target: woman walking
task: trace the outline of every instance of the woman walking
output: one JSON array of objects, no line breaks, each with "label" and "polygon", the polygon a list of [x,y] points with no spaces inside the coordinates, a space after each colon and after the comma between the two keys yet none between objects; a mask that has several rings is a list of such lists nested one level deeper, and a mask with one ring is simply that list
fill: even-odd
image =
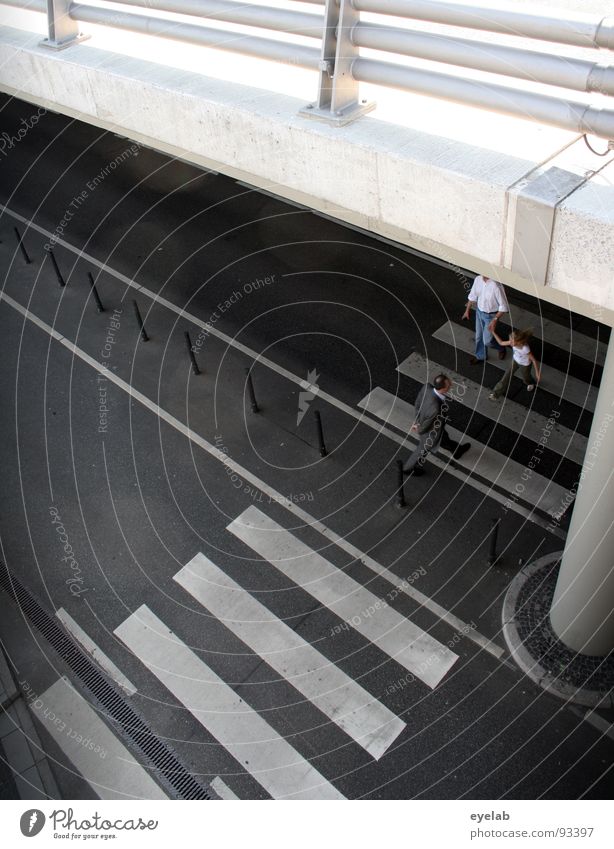
[{"label": "woman walking", "polygon": [[[536,383],[540,381],[540,369],[536,359],[530,349],[528,343],[532,335],[532,329],[521,330],[511,330],[509,339],[505,342],[493,329],[493,336],[501,346],[512,346],[513,357],[510,366],[502,378],[495,386],[489,396],[490,400],[497,401],[503,393],[507,393],[514,373],[518,369],[528,391],[534,391]],[[532,366],[535,371],[536,379],[532,376]]]}]

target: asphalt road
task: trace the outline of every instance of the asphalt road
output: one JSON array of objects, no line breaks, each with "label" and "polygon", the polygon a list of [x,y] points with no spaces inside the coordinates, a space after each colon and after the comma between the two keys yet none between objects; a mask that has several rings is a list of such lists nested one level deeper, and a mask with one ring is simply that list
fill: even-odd
[{"label": "asphalt road", "polygon": [[[64,117],[48,114],[0,159],[0,200],[14,214],[0,214],[0,251],[5,299],[0,304],[3,338],[1,459],[4,482],[0,523],[5,562],[51,612],[63,607],[138,689],[132,700],[153,728],[205,782],[220,775],[240,798],[267,798],[266,786],[203,725],[113,632],[143,604],[347,798],[605,798],[612,760],[612,740],[525,678],[509,659],[501,633],[501,600],[520,560],[562,549],[562,538],[547,532],[544,514],[530,504],[505,511],[500,536],[501,562],[493,569],[486,566],[486,540],[491,519],[500,514],[505,491],[479,478],[468,480],[460,467],[429,467],[429,475],[407,486],[408,509],[396,509],[394,465],[410,448],[360,412],[359,401],[378,386],[412,404],[421,384],[396,370],[413,349],[490,387],[500,374],[491,363],[476,377],[463,354],[431,335],[449,319],[458,324],[466,297],[464,276],[216,175],[206,173]],[[381,758],[374,759],[224,623],[196,601],[173,578],[199,551],[406,724]],[[247,508],[256,508],[330,563],[333,574],[349,576],[458,657],[435,687],[408,673],[399,660],[316,598],[306,565],[297,583],[227,529]],[[534,443],[505,424],[454,403],[452,419],[477,451],[483,445],[525,465]],[[594,359],[545,343],[537,352],[549,365],[587,384],[599,385],[600,368]],[[41,693],[65,670],[60,659],[32,637],[22,647],[24,668]],[[544,391],[532,398],[532,412],[547,418],[556,403],[560,423],[582,437],[590,431],[591,411]],[[93,794],[58,746],[46,737],[66,797]],[[540,472],[566,490],[578,479],[578,464],[546,448]],[[542,317],[596,339],[608,338],[603,326],[545,305]],[[56,245],[55,255],[67,285],[61,288],[43,248],[50,236],[22,226],[17,214],[73,246]],[[1,115],[10,136],[34,109],[30,104],[3,100]],[[359,551],[423,593],[389,597],[391,586]],[[63,560],[52,515],[60,515],[78,566]],[[319,456],[313,411],[321,411],[329,456]],[[183,335],[189,330],[202,374],[192,374]],[[106,311],[97,314],[86,278],[92,270]],[[251,412],[244,369],[251,368],[260,412]],[[131,299],[138,301],[150,341],[140,339]],[[16,248],[16,223],[34,262],[26,266]],[[296,381],[318,382],[317,403]],[[537,301],[517,296],[514,303],[539,314]],[[518,381],[512,397],[527,406],[526,394]],[[365,610],[356,595],[356,616],[375,621]],[[489,651],[479,644],[474,632],[493,642]],[[217,450],[238,466],[223,465]]]}]

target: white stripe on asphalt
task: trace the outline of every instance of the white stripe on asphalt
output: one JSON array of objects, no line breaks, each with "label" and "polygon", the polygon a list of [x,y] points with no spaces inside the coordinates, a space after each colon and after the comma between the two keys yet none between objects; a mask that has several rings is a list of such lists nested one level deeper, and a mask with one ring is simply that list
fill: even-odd
[{"label": "white stripe on asphalt", "polygon": [[492,387],[485,387],[454,371],[430,359],[425,358],[415,351],[396,368],[399,372],[421,383],[433,378],[436,374],[442,372],[448,375],[455,385],[451,397],[457,402],[538,443],[541,437],[547,433],[548,439],[546,445],[548,449],[577,463],[582,466],[588,443],[587,438],[557,423],[555,419],[551,419],[549,428],[545,429],[548,422],[548,417],[543,416],[524,406],[503,396],[499,402],[490,401],[488,397]]},{"label": "white stripe on asphalt", "polygon": [[56,611],[57,618],[61,621],[64,626],[107,674],[129,695],[134,695],[138,690],[121,671],[78,624],[62,607]]},{"label": "white stripe on asphalt", "polygon": [[[598,392],[597,388],[587,383],[555,369],[547,365],[541,364],[541,380],[536,391],[543,390],[558,396],[568,402],[594,412]],[[447,322],[432,334],[434,338],[472,355],[475,349],[474,340],[474,329],[451,322]],[[491,349],[488,362],[492,365],[503,370],[507,369],[511,354],[509,350],[505,360],[500,361]],[[473,366],[477,369],[482,366]]]},{"label": "white stripe on asphalt", "polygon": [[255,779],[274,798],[309,799],[343,799],[342,794],[330,783],[183,642],[144,604],[116,629],[115,633],[135,655],[193,715],[198,721]]},{"label": "white stripe on asphalt", "polygon": [[336,567],[254,506],[249,507],[229,525],[228,529],[263,558],[374,644],[430,687],[437,686],[457,660],[458,656]]},{"label": "white stripe on asphalt", "polygon": [[167,799],[168,797],[100,718],[96,712],[75,690],[67,678],[62,677],[30,704],[30,708],[70,761],[88,783],[100,799]]},{"label": "white stripe on asphalt", "polygon": [[[218,329],[180,308],[87,254],[78,250],[62,239],[54,239],[57,243],[127,286],[132,288],[210,334],[219,338],[229,346],[239,350],[250,358],[307,391],[309,387],[308,382],[269,359],[228,336]],[[397,434],[366,417],[362,417],[350,406],[319,388],[318,397],[379,434],[396,443],[404,446],[407,442]],[[436,457],[431,461],[442,469],[446,468],[448,474],[463,481],[477,491],[502,504],[506,503],[505,497],[473,478],[467,479],[463,472],[440,462]],[[522,505],[515,502],[507,508],[542,527],[555,536],[565,540],[566,534],[558,528],[552,528],[548,522],[533,514]],[[51,238],[51,233],[8,209],[0,204],[0,208],[16,219],[21,221],[36,231]],[[48,328],[55,338],[62,339],[61,335],[30,314],[28,317],[41,327]],[[24,311],[8,296],[4,296],[5,300],[19,310]]]},{"label": "white stripe on asphalt", "polygon": [[[324,524],[310,515],[291,499],[284,496],[177,419],[109,370],[105,370],[106,378],[215,459],[293,514],[303,523],[313,528],[338,547],[392,584],[405,594],[430,611],[454,630],[466,634],[466,637],[498,659],[504,654],[504,650],[479,632],[469,627],[465,622],[385,567]],[[0,298],[46,333],[53,335],[51,327],[1,291]],[[57,333],[55,338],[74,355],[98,372],[102,368],[97,361],[64,337]],[[531,519],[531,512],[523,507],[516,511]],[[401,445],[407,441],[388,430]],[[562,538],[566,537],[562,531],[555,529],[554,534]],[[490,494],[490,488],[480,484],[485,495]],[[465,474],[457,471],[456,476],[465,481]],[[434,458],[443,470],[447,464]],[[546,528],[546,520],[539,520],[539,524]],[[377,430],[380,426],[375,422],[370,422]],[[497,493],[499,499],[503,504],[506,500]]]},{"label": "white stripe on asphalt", "polygon": [[510,303],[509,321],[506,321],[507,315],[500,320],[502,324],[520,329],[532,327],[536,336],[544,341],[584,359],[603,366],[607,349],[607,343],[592,338],[577,331],[568,326],[565,326]]},{"label": "white stripe on asphalt", "polygon": [[210,786],[221,799],[226,800],[239,800],[239,798],[222,780],[218,775],[211,783]]},{"label": "white stripe on asphalt", "polygon": [[[553,516],[560,512],[561,504],[567,496],[569,491],[550,480],[537,474],[535,470],[514,461],[486,445],[472,439],[472,449],[459,460],[454,461],[469,471],[477,474],[509,492],[510,501],[514,498],[518,498]],[[359,406],[387,423],[397,427],[400,431],[408,433],[415,419],[415,410],[414,406],[381,388],[377,387],[360,402]],[[451,438],[458,441],[465,440],[465,435],[451,427],[447,427],[447,431]],[[535,454],[534,466],[538,465],[538,455]],[[538,445],[534,451],[540,450]]]},{"label": "white stripe on asphalt", "polygon": [[200,552],[173,578],[177,582],[240,639],[373,757],[379,759],[404,729],[406,724],[266,608]]}]

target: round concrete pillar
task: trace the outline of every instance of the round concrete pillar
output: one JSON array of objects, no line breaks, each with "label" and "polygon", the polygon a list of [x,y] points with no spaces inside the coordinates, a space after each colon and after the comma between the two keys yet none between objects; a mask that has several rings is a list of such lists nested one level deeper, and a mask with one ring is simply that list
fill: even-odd
[{"label": "round concrete pillar", "polygon": [[600,389],[582,472],[550,613],[550,621],[555,634],[571,649],[582,654],[598,656],[606,655],[614,649],[614,334],[608,350]]}]

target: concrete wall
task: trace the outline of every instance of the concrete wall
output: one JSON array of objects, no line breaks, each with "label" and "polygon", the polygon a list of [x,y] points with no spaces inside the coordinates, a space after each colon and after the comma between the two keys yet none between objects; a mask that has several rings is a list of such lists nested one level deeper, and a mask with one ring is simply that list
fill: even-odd
[{"label": "concrete wall", "polygon": [[548,233],[545,279],[530,279],[510,270],[510,244],[515,241],[514,216],[509,216],[509,190],[544,164],[526,156],[517,156],[366,117],[345,128],[336,128],[298,116],[304,101],[100,50],[85,43],[57,52],[37,46],[35,34],[0,26],[0,90],[125,135],[153,147],[242,180],[365,229],[475,271],[485,271],[516,288],[614,325],[614,164],[610,164],[562,200],[555,215],[551,246]]}]

